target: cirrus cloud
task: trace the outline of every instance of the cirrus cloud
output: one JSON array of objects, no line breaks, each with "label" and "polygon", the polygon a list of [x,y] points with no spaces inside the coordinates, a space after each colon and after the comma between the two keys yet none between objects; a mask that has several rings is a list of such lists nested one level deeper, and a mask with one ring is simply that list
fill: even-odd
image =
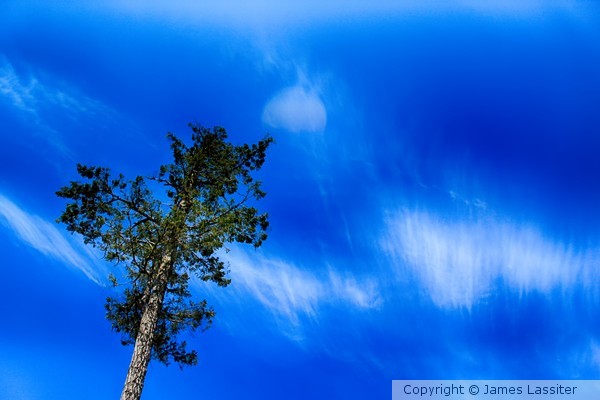
[{"label": "cirrus cloud", "polygon": [[195,281],[197,289],[205,293],[209,292],[222,302],[236,299],[245,303],[252,301],[259,305],[270,314],[277,323],[278,331],[294,341],[303,341],[306,326],[323,318],[325,310],[333,310],[337,312],[366,312],[379,309],[384,303],[379,282],[374,277],[364,276],[357,276],[347,271],[341,271],[326,263],[321,273],[305,268],[300,267],[289,261],[274,257],[269,257],[256,252],[252,254],[234,245],[229,251],[222,254],[223,259],[231,266],[230,276],[232,280],[232,288],[235,295],[225,294],[215,286],[198,280]]},{"label": "cirrus cloud", "polygon": [[[24,243],[43,254],[81,271],[91,280],[99,285],[103,285],[101,278],[101,268],[91,250],[83,248],[78,251],[53,224],[43,218],[29,213],[21,208],[9,199],[0,194],[0,223],[8,228],[18,238]],[[87,254],[87,258],[82,254]]]},{"label": "cirrus cloud", "polygon": [[575,250],[569,244],[553,240],[534,227],[483,216],[479,218],[454,221],[426,212],[403,210],[388,220],[385,234],[381,244],[384,251],[392,261],[397,273],[403,275],[409,273],[417,278],[435,304],[442,307],[468,307],[490,294],[497,282],[502,282],[508,287],[524,292],[536,291],[546,294],[556,288],[567,288],[576,285],[589,286],[593,275],[593,270],[598,264],[598,253],[590,250]]}]

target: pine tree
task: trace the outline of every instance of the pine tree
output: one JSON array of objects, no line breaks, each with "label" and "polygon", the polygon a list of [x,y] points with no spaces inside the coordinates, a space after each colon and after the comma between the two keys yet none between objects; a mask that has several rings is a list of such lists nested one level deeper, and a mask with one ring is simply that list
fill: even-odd
[{"label": "pine tree", "polygon": [[159,172],[151,177],[139,176],[128,182],[123,175],[112,177],[109,168],[77,165],[77,170],[83,181],[72,182],[58,191],[56,195],[70,200],[58,221],[66,224],[68,230],[81,235],[85,243],[93,245],[102,251],[105,259],[123,268],[120,279],[111,274],[110,279],[115,287],[123,289],[118,295],[107,299],[106,312],[114,330],[122,335],[123,345],[134,344],[134,351],[120,400],[140,399],[148,366],[151,358],[167,364],[173,362],[183,365],[196,365],[197,351],[187,349],[187,342],[178,340],[178,334],[186,330],[207,329],[216,313],[205,301],[193,301],[189,288],[190,277],[194,276],[204,281],[211,281],[223,287],[229,284],[228,267],[216,252],[228,243],[237,242],[260,246],[266,238],[267,214],[261,214],[249,204],[266,196],[260,183],[251,175],[264,164],[266,150],[274,140],[268,136],[253,145],[234,145],[228,142],[226,130],[218,126],[211,129],[191,124],[193,142],[189,146],[169,132],[173,163],[160,166]]}]

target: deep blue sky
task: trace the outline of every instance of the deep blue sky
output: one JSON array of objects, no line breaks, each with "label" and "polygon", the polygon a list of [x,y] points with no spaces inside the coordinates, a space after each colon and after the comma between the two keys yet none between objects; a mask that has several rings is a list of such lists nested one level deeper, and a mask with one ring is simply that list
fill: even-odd
[{"label": "deep blue sky", "polygon": [[598,379],[600,375],[600,288],[597,281],[600,259],[600,11],[592,2],[475,1],[436,2],[308,2],[301,6],[269,1],[254,2],[228,1],[218,5],[164,2],[61,2],[7,1],[0,6],[0,271],[0,399],[106,399],[119,397],[132,349],[122,347],[104,317],[104,299],[111,294],[106,278],[112,267],[54,222],[65,205],[53,193],[74,178],[76,162],[107,166],[128,176],[151,175],[170,158],[166,132],[188,136],[187,122],[224,126],[235,143],[255,142],[269,132],[277,140],[260,175],[268,195],[260,207],[271,215],[270,238],[259,251],[236,246],[225,256],[231,264],[232,285],[224,289],[195,282],[194,295],[208,300],[218,312],[213,328],[187,339],[200,353],[200,365],[187,369],[151,364],[143,398],[348,399],[391,398],[391,379]]}]

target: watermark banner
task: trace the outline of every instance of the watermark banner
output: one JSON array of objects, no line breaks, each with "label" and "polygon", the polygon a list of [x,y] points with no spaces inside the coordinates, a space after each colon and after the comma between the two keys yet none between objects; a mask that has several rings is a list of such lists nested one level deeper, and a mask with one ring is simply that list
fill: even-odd
[{"label": "watermark banner", "polygon": [[392,385],[392,400],[518,400],[522,399],[539,400],[600,400],[600,380],[393,380]]}]

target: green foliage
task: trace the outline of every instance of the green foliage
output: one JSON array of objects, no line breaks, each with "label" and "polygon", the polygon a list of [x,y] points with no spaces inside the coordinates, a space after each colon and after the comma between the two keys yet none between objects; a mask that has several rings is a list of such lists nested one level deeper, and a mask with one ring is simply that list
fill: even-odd
[{"label": "green foliage", "polygon": [[56,195],[70,200],[58,221],[65,224],[70,232],[81,234],[85,242],[101,249],[106,260],[124,266],[123,283],[111,275],[110,279],[114,287],[124,288],[116,298],[108,298],[106,304],[107,316],[115,331],[122,334],[122,344],[134,343],[147,302],[156,285],[159,266],[168,259],[169,267],[164,297],[155,331],[152,352],[153,358],[167,364],[173,360],[181,365],[197,364],[197,353],[186,349],[186,343],[177,341],[177,336],[182,330],[208,329],[215,314],[205,301],[196,302],[190,299],[189,280],[192,275],[223,287],[229,284],[226,265],[215,253],[227,243],[238,242],[260,246],[266,238],[268,223],[267,214],[261,214],[248,203],[265,197],[260,181],[253,179],[252,173],[262,167],[267,149],[274,139],[268,137],[252,145],[233,145],[228,142],[225,129],[218,127],[210,129],[190,124],[193,142],[189,146],[169,132],[173,159],[172,163],[161,166],[157,175],[126,180],[123,175],[112,177],[108,168],[77,165],[77,170],[83,181],[72,182],[58,191]]}]

